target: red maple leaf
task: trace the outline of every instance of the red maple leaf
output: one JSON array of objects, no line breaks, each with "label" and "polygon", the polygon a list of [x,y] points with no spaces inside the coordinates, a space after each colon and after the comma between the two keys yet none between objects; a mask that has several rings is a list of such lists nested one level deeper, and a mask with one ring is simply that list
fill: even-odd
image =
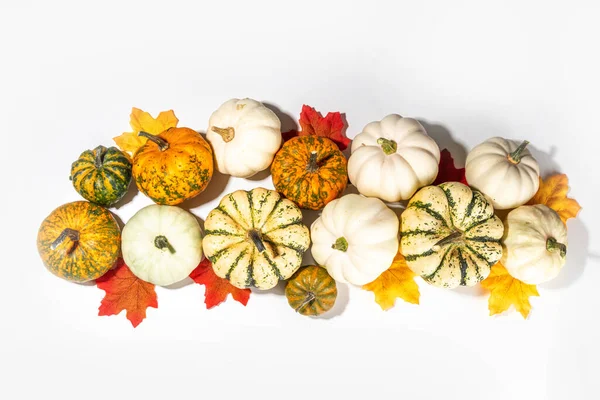
[{"label": "red maple leaf", "polygon": [[312,107],[307,105],[303,105],[299,121],[301,132],[295,130],[283,133],[283,139],[286,141],[296,136],[305,136],[312,135],[326,137],[334,141],[342,151],[346,149],[351,141],[344,133],[345,124],[339,112],[330,112],[324,117]]},{"label": "red maple leaf", "polygon": [[232,295],[233,299],[246,306],[251,293],[250,289],[239,289],[230,284],[227,280],[219,277],[214,273],[211,262],[206,257],[190,275],[190,278],[196,283],[205,285],[205,303],[208,310],[226,300],[228,294]]},{"label": "red maple leaf", "polygon": [[101,302],[98,315],[103,316],[118,315],[121,311],[126,310],[126,317],[132,324],[135,329],[146,317],[146,308],[151,307],[158,308],[155,286],[136,277],[127,266],[122,259],[118,259],[116,268],[112,269],[100,278],[96,280],[97,287],[105,291],[106,295]]},{"label": "red maple leaf", "polygon": [[460,182],[468,186],[465,175],[465,168],[456,168],[451,153],[447,149],[443,149],[441,152],[438,174],[435,181],[434,181],[433,185],[438,185],[445,182]]}]

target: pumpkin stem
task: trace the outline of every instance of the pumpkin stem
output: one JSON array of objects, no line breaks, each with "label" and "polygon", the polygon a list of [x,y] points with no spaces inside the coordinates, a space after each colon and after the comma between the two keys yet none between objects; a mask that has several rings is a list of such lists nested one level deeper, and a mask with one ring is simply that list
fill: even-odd
[{"label": "pumpkin stem", "polygon": [[397,149],[397,143],[393,140],[388,139],[384,138],[378,138],[377,142],[382,148],[385,154],[388,155],[396,153]]},{"label": "pumpkin stem", "polygon": [[312,302],[316,299],[316,296],[314,292],[310,291],[308,292],[307,292],[305,300],[297,307],[296,307],[295,311],[298,312],[304,308],[304,307]]},{"label": "pumpkin stem", "polygon": [[313,150],[310,154],[310,156],[306,170],[310,172],[314,172],[318,171],[319,167],[319,166],[317,162],[317,152]]},{"label": "pumpkin stem", "polygon": [[508,159],[511,163],[515,164],[519,164],[521,160],[522,154],[522,153],[530,142],[526,140],[525,140],[518,146],[516,150],[508,155]]},{"label": "pumpkin stem", "polygon": [[155,238],[154,243],[157,248],[162,250],[166,248],[167,248],[171,254],[175,254],[176,251],[165,236],[161,235]]},{"label": "pumpkin stem", "polygon": [[437,242],[432,248],[433,251],[437,251],[444,245],[455,242],[462,241],[463,237],[463,233],[459,231],[456,231],[451,234]]},{"label": "pumpkin stem", "polygon": [[546,247],[549,252],[553,252],[558,250],[560,252],[560,256],[564,258],[566,256],[567,248],[565,244],[557,242],[556,238],[551,237],[549,238],[548,238],[546,243]]},{"label": "pumpkin stem", "polygon": [[69,228],[65,228],[57,238],[52,242],[50,246],[51,250],[55,250],[59,245],[63,243],[65,239],[69,238],[73,242],[72,245],[67,252],[69,256],[75,249],[78,246],[80,237],[79,231]]},{"label": "pumpkin stem", "polygon": [[262,239],[261,234],[256,230],[250,230],[248,234],[250,238],[258,250],[258,251],[262,253],[267,249],[262,241]]},{"label": "pumpkin stem", "polygon": [[222,138],[225,142],[229,142],[234,139],[235,135],[235,131],[233,127],[223,128],[221,128],[213,126],[211,129],[216,133],[218,133]]},{"label": "pumpkin stem", "polygon": [[348,248],[348,244],[347,240],[343,237],[339,237],[336,241],[331,247],[336,250],[343,251],[341,252],[346,252]]},{"label": "pumpkin stem", "polygon": [[97,146],[94,150],[95,156],[95,167],[97,168],[101,168],[103,164],[103,163],[107,148],[101,145]]},{"label": "pumpkin stem", "polygon": [[155,135],[153,135],[143,131],[139,131],[138,136],[144,137],[158,145],[160,151],[164,151],[168,149],[169,147],[169,143],[165,140]]}]

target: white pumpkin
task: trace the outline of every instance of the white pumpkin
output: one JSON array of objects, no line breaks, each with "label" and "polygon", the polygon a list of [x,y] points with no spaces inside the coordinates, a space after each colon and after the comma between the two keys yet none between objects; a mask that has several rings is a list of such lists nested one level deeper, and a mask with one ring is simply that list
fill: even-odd
[{"label": "white pumpkin", "polygon": [[394,202],[408,199],[420,188],[431,184],[437,176],[440,158],[440,151],[435,141],[428,136],[424,128],[417,120],[410,118],[404,118],[399,115],[392,114],[387,116],[380,121],[367,124],[362,131],[353,139],[348,166],[348,173],[351,183],[356,186],[359,192],[366,196],[379,198],[389,202]]},{"label": "white pumpkin", "polygon": [[143,280],[161,286],[166,286],[183,280],[195,269],[203,258],[202,243],[202,230],[196,218],[190,213],[176,206],[158,205],[150,205],[138,211],[126,224],[122,232],[122,254],[125,262],[134,275]]},{"label": "white pumpkin", "polygon": [[398,236],[399,220],[395,213],[391,210],[379,199],[366,197],[355,194],[348,194],[327,204],[323,210],[321,216],[311,225],[311,236],[313,243],[311,250],[313,257],[317,263],[325,267],[330,275],[337,281],[350,283],[356,285],[363,285],[373,281],[382,273],[390,267],[394,258],[397,253],[399,244]]},{"label": "white pumpkin", "polygon": [[508,213],[505,223],[505,231],[503,239],[504,252],[502,262],[511,276],[528,284],[540,284],[555,278],[566,262],[567,240],[567,231],[566,227],[556,212],[545,205],[521,206]]},{"label": "white pumpkin", "polygon": [[465,168],[466,179],[469,185],[479,190],[491,199],[494,208],[502,210],[517,207],[524,204],[534,196],[539,187],[539,164],[527,148],[528,141],[520,142],[497,137],[493,137],[478,145],[471,150],[467,156]]},{"label": "white pumpkin", "polygon": [[258,101],[250,99],[231,99],[224,103],[211,115],[207,132],[207,138],[213,148],[217,169],[222,173],[237,177],[247,178],[269,167],[282,142],[281,127],[281,122],[275,113]]}]

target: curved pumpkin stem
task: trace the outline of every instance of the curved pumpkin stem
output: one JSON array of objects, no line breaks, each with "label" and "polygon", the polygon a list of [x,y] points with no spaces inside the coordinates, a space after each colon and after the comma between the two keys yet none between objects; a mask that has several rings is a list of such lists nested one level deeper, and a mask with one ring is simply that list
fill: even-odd
[{"label": "curved pumpkin stem", "polygon": [[94,150],[95,154],[95,167],[98,168],[102,167],[105,155],[107,150],[105,146],[99,145],[101,146],[97,146]]},{"label": "curved pumpkin stem", "polygon": [[508,155],[508,159],[511,163],[516,164],[520,163],[522,155],[522,153],[530,142],[526,140],[525,140],[518,146],[516,150]]},{"label": "curved pumpkin stem", "polygon": [[162,250],[163,249],[167,248],[171,254],[175,254],[176,251],[165,236],[161,235],[155,238],[154,243],[156,247]]},{"label": "curved pumpkin stem", "polygon": [[297,307],[296,307],[295,311],[298,312],[304,308],[306,306],[312,302],[316,299],[316,296],[314,292],[310,291],[309,291],[304,301]]},{"label": "curved pumpkin stem", "polygon": [[67,254],[71,254],[79,244],[80,235],[79,231],[69,228],[65,228],[57,238],[52,242],[50,246],[51,250],[56,250],[68,237],[73,243],[72,245],[67,252]]},{"label": "curved pumpkin stem", "polygon": [[397,149],[397,143],[393,140],[387,139],[382,137],[377,140],[377,144],[381,145],[382,149],[386,155],[390,155],[396,153]]},{"label": "curved pumpkin stem", "polygon": [[438,241],[432,248],[433,251],[438,251],[443,245],[456,242],[462,240],[463,234],[463,233],[459,231],[456,231],[444,238]]},{"label": "curved pumpkin stem", "polygon": [[564,258],[566,256],[567,248],[565,244],[559,242],[554,238],[552,237],[547,239],[546,244],[546,249],[550,252],[558,251],[560,252],[560,256]]},{"label": "curved pumpkin stem", "polygon": [[317,162],[317,156],[318,156],[316,151],[314,151],[310,153],[310,155],[306,170],[310,172],[314,172],[318,171],[319,167],[318,163]]},{"label": "curved pumpkin stem", "polygon": [[262,238],[260,234],[257,230],[250,230],[248,233],[249,237],[252,241],[260,253],[264,252],[267,249],[262,241]]},{"label": "curved pumpkin stem", "polygon": [[235,135],[235,131],[233,127],[223,128],[221,128],[213,126],[211,129],[212,129],[212,131],[219,134],[225,142],[229,142],[234,139]]},{"label": "curved pumpkin stem", "polygon": [[348,244],[347,240],[343,237],[339,237],[336,241],[331,247],[332,247],[332,249],[338,250],[344,252],[346,252],[348,248]]},{"label": "curved pumpkin stem", "polygon": [[165,140],[155,135],[153,135],[143,131],[138,132],[138,136],[140,136],[144,137],[158,145],[159,149],[163,151],[167,150],[169,147],[169,143]]}]

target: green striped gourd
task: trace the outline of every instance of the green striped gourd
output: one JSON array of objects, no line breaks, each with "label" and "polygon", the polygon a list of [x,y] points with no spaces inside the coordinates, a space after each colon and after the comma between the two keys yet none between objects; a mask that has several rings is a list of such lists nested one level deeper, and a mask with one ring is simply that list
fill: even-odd
[{"label": "green striped gourd", "polygon": [[309,230],[302,222],[302,212],[292,201],[283,198],[275,191],[262,188],[257,188],[250,191],[239,190],[224,196],[217,207],[208,214],[205,223],[205,236],[203,240],[203,251],[212,263],[214,272],[220,277],[229,280],[232,285],[239,288],[254,287],[261,289],[269,289],[275,286],[279,280],[285,280],[291,277],[300,266],[304,252],[308,249],[310,242]]},{"label": "green striped gourd", "polygon": [[460,285],[472,286],[489,276],[490,268],[502,257],[502,247],[500,241],[504,230],[502,222],[494,213],[493,207],[482,193],[458,182],[448,182],[437,186],[428,186],[418,191],[411,199],[401,217],[401,251],[405,258],[410,269],[421,276],[430,284],[441,287],[454,288]]},{"label": "green striped gourd", "polygon": [[128,157],[122,152],[115,147],[109,147],[99,146],[92,150],[87,150],[82,153],[76,161],[72,163],[70,178],[75,189],[82,197],[91,202],[104,206],[111,206],[121,199],[127,192],[132,176],[132,165]]}]

